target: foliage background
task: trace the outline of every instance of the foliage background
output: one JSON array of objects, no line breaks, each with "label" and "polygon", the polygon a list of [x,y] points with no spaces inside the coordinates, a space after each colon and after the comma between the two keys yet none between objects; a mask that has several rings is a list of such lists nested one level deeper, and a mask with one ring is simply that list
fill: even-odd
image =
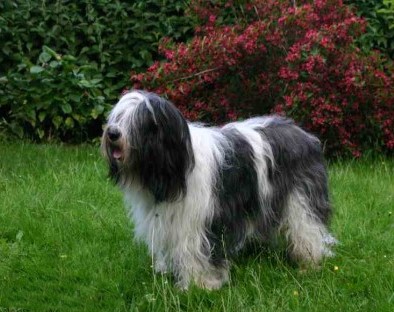
[{"label": "foliage background", "polygon": [[365,18],[368,22],[366,33],[359,39],[359,43],[365,50],[377,49],[388,55],[392,58],[394,57],[394,0],[345,0],[344,3],[352,6],[357,10],[357,14]]},{"label": "foliage background", "polygon": [[[296,4],[300,7],[308,2],[320,7],[323,3],[332,6],[343,1],[335,0],[297,1],[279,0],[275,1],[239,0],[226,1],[176,0],[137,0],[132,2],[117,0],[48,1],[6,0],[0,3],[0,121],[0,136],[28,139],[39,142],[49,141],[80,142],[96,138],[100,135],[105,116],[124,88],[132,87],[129,81],[131,70],[134,75],[152,75],[153,81],[139,86],[162,93],[179,105],[178,99],[165,90],[173,81],[169,80],[160,81],[161,91],[155,86],[159,83],[155,76],[167,77],[161,72],[164,67],[154,64],[169,64],[172,56],[168,43],[172,43],[175,51],[184,44],[199,41],[204,46],[210,27],[216,32],[220,27],[232,26],[245,30],[256,17],[256,6],[267,3],[274,4],[272,15],[277,14],[279,6]],[[361,108],[363,122],[354,124],[350,134],[345,126],[327,135],[323,132],[326,126],[337,125],[331,120],[346,120],[345,116],[333,109],[323,125],[311,129],[333,146],[339,142],[340,147],[335,147],[336,153],[357,156],[366,150],[388,151],[387,147],[393,145],[392,116],[391,77],[386,77],[392,68],[394,19],[394,0],[343,0],[346,4],[367,22],[362,33],[357,31],[351,41],[340,47],[342,56],[350,60],[357,56],[359,67],[366,63],[363,79],[349,94],[362,94],[368,101],[368,105]],[[290,98],[296,99],[300,94],[295,85],[306,82],[305,76],[293,81],[293,92],[285,97],[276,96],[276,100],[284,107],[283,111],[302,123],[310,119],[310,104],[301,102],[286,110]],[[203,114],[206,122],[218,121],[205,114],[204,97],[212,90],[205,88],[194,97],[189,105],[191,116],[198,120]],[[266,114],[272,112],[272,98],[264,96],[267,102],[251,113],[238,106],[242,114],[229,114],[221,121],[247,117],[251,114]],[[234,90],[244,88],[251,96],[245,99],[245,103],[254,101],[257,92],[262,94],[253,83],[246,86],[237,80],[237,75],[230,74]],[[279,50],[270,50],[268,54],[272,61],[266,68],[267,77],[273,74],[272,68],[282,60],[274,54]],[[305,55],[301,63],[288,63],[288,67],[301,68],[315,56],[316,49]],[[342,77],[318,73],[321,84],[325,78],[333,80],[332,88],[339,90],[343,87],[335,82]],[[239,67],[246,70],[257,69],[252,56]],[[367,130],[354,142],[349,138],[360,129],[359,124]],[[219,98],[220,105],[226,105],[231,99],[231,94],[223,92],[223,98]],[[282,75],[278,82],[284,91],[291,83]],[[377,121],[368,117],[371,108],[380,116]],[[193,59],[196,63],[203,61],[206,54]],[[327,62],[327,68],[338,66],[335,62]],[[330,59],[339,62],[336,55],[332,54]],[[325,107],[323,102],[317,109],[324,111]],[[182,79],[173,84],[182,87]],[[387,103],[383,110],[378,103]],[[291,35],[291,24],[286,33]],[[381,86],[376,88],[375,79]],[[326,57],[321,49],[319,55]],[[272,21],[271,30],[277,21]],[[229,66],[230,72],[236,69]]]},{"label": "foliage background", "polygon": [[[158,57],[157,49],[159,40],[166,35],[177,41],[191,36],[193,20],[185,16],[184,12],[187,2],[180,0],[158,0],[114,1],[110,0],[54,1],[5,0],[0,2],[0,98],[1,127],[20,137],[26,137],[39,141],[45,140],[82,141],[99,135],[105,114],[111,104],[115,102],[121,91],[128,83],[130,70],[142,71]],[[48,47],[60,56],[63,60],[55,66],[43,50],[44,45]],[[31,70],[34,65],[39,65],[43,70],[35,68]]]},{"label": "foliage background", "polygon": [[[364,35],[368,24],[340,0],[308,0],[292,2],[286,0],[220,1],[216,3],[195,0],[193,9],[200,21],[194,37],[188,43],[177,43],[170,40],[163,41],[159,48],[167,60],[155,63],[144,73],[134,73],[131,77],[134,88],[148,89],[172,99],[188,119],[219,123],[273,112],[292,117],[305,128],[318,135],[325,145],[327,153],[334,155],[351,155],[357,157],[369,150],[391,153],[394,149],[394,63],[383,53],[366,48]],[[231,14],[234,6],[239,6],[238,15]]]}]

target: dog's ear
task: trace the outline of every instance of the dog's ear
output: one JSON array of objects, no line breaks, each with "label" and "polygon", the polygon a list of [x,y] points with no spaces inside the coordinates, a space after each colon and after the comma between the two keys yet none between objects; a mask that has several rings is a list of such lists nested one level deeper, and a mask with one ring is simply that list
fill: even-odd
[{"label": "dog's ear", "polygon": [[149,93],[145,94],[147,101],[141,104],[137,109],[137,115],[135,119],[137,125],[139,141],[138,144],[138,161],[136,168],[139,174],[140,181],[144,187],[150,190],[157,202],[168,201],[173,201],[186,194],[187,182],[187,176],[194,166],[194,157],[188,124],[177,108],[173,104],[154,94]]}]

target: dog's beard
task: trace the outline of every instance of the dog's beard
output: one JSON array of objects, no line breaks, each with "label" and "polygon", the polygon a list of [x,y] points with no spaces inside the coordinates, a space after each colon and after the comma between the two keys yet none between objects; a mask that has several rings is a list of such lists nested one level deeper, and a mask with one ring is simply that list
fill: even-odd
[{"label": "dog's beard", "polygon": [[124,140],[120,140],[113,142],[109,140],[107,134],[107,129],[104,133],[102,143],[102,150],[105,157],[107,161],[109,170],[108,175],[115,183],[120,185],[125,184],[128,174],[126,173],[130,171],[129,167],[129,159],[127,149],[127,144]]}]

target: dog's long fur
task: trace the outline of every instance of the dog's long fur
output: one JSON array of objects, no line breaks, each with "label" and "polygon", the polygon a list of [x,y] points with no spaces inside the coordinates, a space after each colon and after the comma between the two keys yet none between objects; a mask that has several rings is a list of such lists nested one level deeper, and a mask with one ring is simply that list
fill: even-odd
[{"label": "dog's long fur", "polygon": [[131,91],[123,96],[111,112],[102,139],[102,149],[109,165],[110,175],[123,191],[130,214],[135,226],[135,236],[146,244],[155,260],[155,269],[159,272],[170,271],[176,276],[179,286],[186,289],[192,281],[199,286],[211,289],[220,287],[228,280],[229,260],[250,240],[269,240],[281,233],[287,238],[290,253],[295,260],[317,265],[324,255],[330,255],[329,246],[335,241],[327,229],[331,211],[328,195],[327,178],[319,140],[295,125],[291,120],[276,116],[261,117],[231,123],[220,128],[188,123],[174,105],[155,94],[142,91]]}]

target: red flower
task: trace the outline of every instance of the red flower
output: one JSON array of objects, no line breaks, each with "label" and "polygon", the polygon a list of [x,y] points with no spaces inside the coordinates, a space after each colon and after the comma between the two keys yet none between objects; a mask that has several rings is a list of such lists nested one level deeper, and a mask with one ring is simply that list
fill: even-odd
[{"label": "red flower", "polygon": [[195,29],[196,35],[189,43],[174,43],[165,38],[158,49],[167,59],[161,63],[156,62],[143,74],[132,73],[131,80],[135,86],[166,94],[179,108],[188,119],[222,123],[242,117],[273,112],[290,116],[318,135],[326,144],[326,150],[331,153],[346,153],[358,158],[364,150],[378,147],[381,151],[394,151],[394,145],[394,66],[392,61],[383,59],[379,53],[365,55],[356,46],[356,41],[365,29],[366,21],[358,17],[340,0],[297,1],[297,8],[292,7],[291,1],[267,0],[252,0],[242,5],[242,14],[238,14],[236,22],[223,25],[224,21],[232,18],[228,14],[231,2],[192,0],[192,10],[202,23]]}]

